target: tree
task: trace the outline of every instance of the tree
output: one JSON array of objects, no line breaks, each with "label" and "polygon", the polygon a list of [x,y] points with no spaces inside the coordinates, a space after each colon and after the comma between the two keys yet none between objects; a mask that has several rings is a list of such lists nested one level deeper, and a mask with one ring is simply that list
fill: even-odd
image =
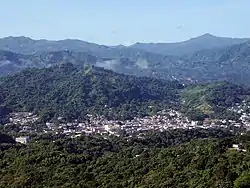
[{"label": "tree", "polygon": [[243,173],[240,177],[235,180],[234,184],[234,188],[249,188],[250,186],[250,174],[249,172],[247,173]]}]

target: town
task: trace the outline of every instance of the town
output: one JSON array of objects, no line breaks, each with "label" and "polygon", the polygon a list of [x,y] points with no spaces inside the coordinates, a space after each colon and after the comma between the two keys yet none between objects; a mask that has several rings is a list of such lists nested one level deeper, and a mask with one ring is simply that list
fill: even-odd
[{"label": "town", "polygon": [[30,133],[45,133],[60,134],[72,137],[72,138],[80,136],[82,133],[89,134],[113,135],[116,136],[138,134],[149,131],[162,131],[170,129],[187,129],[202,128],[204,129],[220,127],[220,128],[237,127],[241,127],[249,130],[250,124],[250,114],[248,109],[250,109],[250,105],[244,103],[241,105],[237,105],[233,108],[227,109],[235,112],[239,114],[240,116],[239,120],[211,119],[206,119],[202,122],[194,121],[189,120],[186,116],[179,112],[174,110],[162,111],[158,112],[156,115],[139,118],[135,117],[134,119],[130,120],[123,121],[117,120],[108,120],[101,116],[94,116],[90,114],[87,115],[87,120],[83,121],[76,120],[72,122],[68,122],[62,117],[58,117],[56,123],[55,121],[47,122],[44,124],[38,126],[34,126],[37,122],[39,120],[39,116],[29,112],[19,112],[10,114],[9,122],[3,126],[6,127],[14,125],[19,128],[15,130],[23,135],[27,135]]}]

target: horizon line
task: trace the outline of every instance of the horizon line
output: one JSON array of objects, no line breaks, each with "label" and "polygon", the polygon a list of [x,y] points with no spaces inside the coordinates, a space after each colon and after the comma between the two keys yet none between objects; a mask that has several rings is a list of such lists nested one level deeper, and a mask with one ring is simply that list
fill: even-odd
[{"label": "horizon line", "polygon": [[142,42],[138,41],[130,44],[126,44],[122,43],[113,45],[109,44],[102,44],[97,42],[84,40],[85,39],[75,38],[70,38],[58,39],[38,38],[31,36],[18,35],[14,35],[4,36],[0,37],[0,40],[10,38],[24,38],[35,41],[46,41],[57,42],[69,40],[83,42],[104,46],[114,47],[119,46],[131,46],[137,44],[172,44],[185,42],[196,38],[207,36],[220,38],[237,39],[250,39],[250,37],[238,37],[224,36],[220,36],[209,33],[206,33],[204,34],[188,38],[184,40],[177,41],[171,42],[163,42],[165,41],[159,42]]}]

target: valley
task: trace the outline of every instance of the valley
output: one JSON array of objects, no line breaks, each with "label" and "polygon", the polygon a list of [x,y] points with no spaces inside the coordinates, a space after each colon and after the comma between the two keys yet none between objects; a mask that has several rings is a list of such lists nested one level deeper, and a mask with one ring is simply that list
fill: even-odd
[{"label": "valley", "polygon": [[169,0],[149,1],[116,1],[112,0],[104,1],[93,0],[51,1],[47,0],[39,1],[11,1],[1,1],[0,13],[0,188],[250,188],[250,27],[248,18],[250,1],[200,1],[196,0],[180,1]]},{"label": "valley", "polygon": [[35,40],[25,37],[11,37],[0,39],[0,130],[0,187],[143,187],[232,187],[237,188],[250,185],[249,179],[250,117],[250,90],[249,85],[250,51],[248,39],[233,39],[206,34],[186,41],[172,44],[151,44],[137,43],[131,46],[107,46],[76,40],[50,41],[44,40]]}]

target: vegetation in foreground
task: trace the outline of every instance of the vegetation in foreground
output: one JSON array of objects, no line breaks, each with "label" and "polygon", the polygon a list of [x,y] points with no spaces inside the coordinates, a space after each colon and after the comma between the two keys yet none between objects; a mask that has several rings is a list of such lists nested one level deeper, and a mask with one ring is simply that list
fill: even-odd
[{"label": "vegetation in foreground", "polygon": [[[242,136],[234,136],[230,131],[214,130],[204,130],[177,130],[161,133],[151,133],[145,136],[144,139],[132,138],[105,138],[97,136],[83,136],[77,139],[63,138],[58,138],[48,135],[34,137],[32,142],[26,146],[9,144],[1,145],[0,156],[0,187],[107,187],[184,187],[202,187],[241,188],[250,186],[250,173],[249,168],[250,163],[249,150],[250,138],[249,134]],[[232,149],[232,144],[241,142],[246,151]]]}]

